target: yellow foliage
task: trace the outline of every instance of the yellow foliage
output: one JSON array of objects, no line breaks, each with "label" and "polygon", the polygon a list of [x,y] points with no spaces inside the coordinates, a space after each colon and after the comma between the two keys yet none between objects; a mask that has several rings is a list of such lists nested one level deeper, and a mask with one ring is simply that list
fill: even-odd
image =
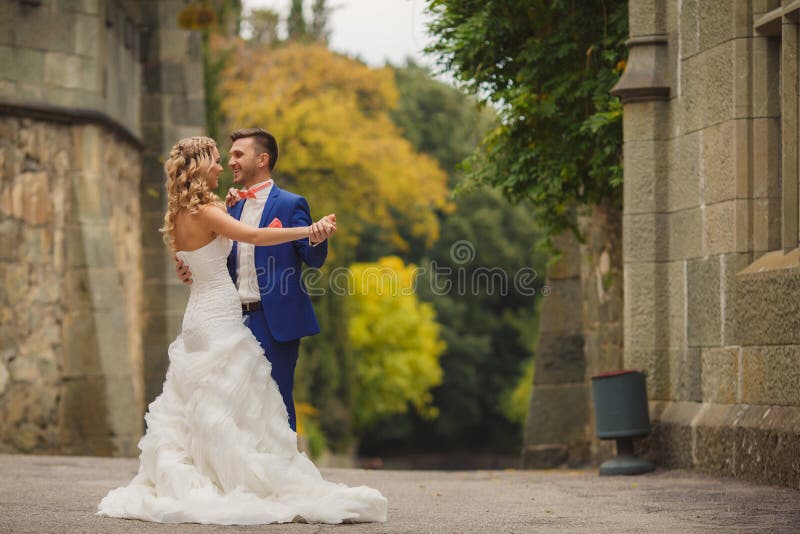
[{"label": "yellow foliage", "polygon": [[417,269],[414,265],[405,266],[399,257],[385,257],[374,263],[359,263],[351,265],[351,295],[348,300],[349,315],[348,338],[355,357],[355,389],[356,425],[363,427],[388,414],[406,412],[410,403],[422,417],[432,418],[438,416],[438,410],[433,406],[430,390],[442,382],[442,370],[438,360],[446,347],[440,336],[440,326],[435,320],[434,308],[429,304],[419,301],[414,292]]},{"label": "yellow foliage", "polygon": [[216,15],[212,7],[202,2],[193,2],[180,11],[177,18],[179,27],[189,30],[201,30],[210,28],[216,21]]},{"label": "yellow foliage", "polygon": [[299,437],[303,438],[303,442],[307,445],[310,454],[312,458],[317,459],[327,448],[327,442],[318,421],[318,410],[309,403],[299,402],[295,404],[296,415],[297,433]]},{"label": "yellow foliage", "polygon": [[223,87],[222,107],[231,128],[261,126],[275,135],[281,149],[275,174],[277,183],[308,198],[316,216],[335,211],[341,227],[336,238],[343,250],[354,247],[365,226],[377,227],[386,241],[402,252],[408,248],[401,234],[423,237],[431,244],[438,238],[438,226],[434,211],[447,208],[446,175],[434,159],[416,152],[390,119],[388,112],[395,106],[398,94],[390,68],[372,69],[359,62],[332,52],[320,44],[293,43],[276,48],[238,48],[235,63],[228,69]]},{"label": "yellow foliage", "polygon": [[307,417],[312,418],[318,416],[318,411],[312,404],[301,402],[297,402],[295,405],[296,422],[297,430],[297,434],[301,436],[305,436],[305,427],[304,422]]}]

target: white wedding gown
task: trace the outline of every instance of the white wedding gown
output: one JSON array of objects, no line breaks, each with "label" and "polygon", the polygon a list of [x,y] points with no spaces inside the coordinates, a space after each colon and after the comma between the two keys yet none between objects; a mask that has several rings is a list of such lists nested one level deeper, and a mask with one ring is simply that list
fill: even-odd
[{"label": "white wedding gown", "polygon": [[277,386],[270,374],[271,366],[257,340],[243,323],[239,298],[225,265],[232,241],[219,236],[206,245],[192,252],[177,252],[194,276],[181,333],[169,348],[169,365],[162,394],[151,404],[145,418],[148,427],[138,446],[141,450],[139,471],[128,485],[111,491],[99,504],[97,515],[168,523],[259,524],[298,520],[326,523],[386,521],[387,501],[377,490],[364,486],[352,487],[325,481],[313,463],[297,449],[296,436],[288,424],[287,412]]}]

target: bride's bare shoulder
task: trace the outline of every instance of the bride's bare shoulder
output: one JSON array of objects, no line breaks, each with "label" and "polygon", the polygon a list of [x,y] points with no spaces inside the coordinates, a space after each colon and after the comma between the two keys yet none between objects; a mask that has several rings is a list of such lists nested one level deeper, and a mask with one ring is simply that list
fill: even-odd
[{"label": "bride's bare shoulder", "polygon": [[215,218],[221,215],[227,215],[227,212],[221,204],[215,204],[206,204],[198,207],[196,211],[192,215],[196,217],[203,218],[213,217]]},{"label": "bride's bare shoulder", "polygon": [[176,214],[175,223],[177,227],[188,228],[206,227],[214,224],[220,217],[228,215],[223,209],[213,204],[198,206],[195,210],[182,209]]}]

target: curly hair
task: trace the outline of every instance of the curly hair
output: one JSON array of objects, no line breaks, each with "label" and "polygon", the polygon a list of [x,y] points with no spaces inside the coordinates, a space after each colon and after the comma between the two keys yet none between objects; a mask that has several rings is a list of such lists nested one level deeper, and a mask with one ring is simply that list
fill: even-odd
[{"label": "curly hair", "polygon": [[174,251],[174,233],[176,216],[184,210],[194,214],[202,206],[209,204],[221,204],[219,197],[209,188],[206,182],[206,173],[214,162],[213,149],[216,145],[213,139],[201,136],[196,136],[183,139],[177,142],[172,148],[164,167],[166,174],[167,207],[163,226],[160,230],[163,234],[164,242]]}]

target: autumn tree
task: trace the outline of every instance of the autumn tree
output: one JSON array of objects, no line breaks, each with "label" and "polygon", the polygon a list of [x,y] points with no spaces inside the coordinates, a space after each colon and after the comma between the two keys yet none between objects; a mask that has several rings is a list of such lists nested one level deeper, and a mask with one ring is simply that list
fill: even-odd
[{"label": "autumn tree", "polygon": [[303,12],[303,0],[291,0],[291,5],[287,20],[288,37],[289,39],[298,41],[306,39],[308,34],[307,26]]},{"label": "autumn tree", "polygon": [[309,25],[309,34],[312,39],[323,43],[327,43],[330,35],[329,20],[331,9],[327,4],[327,0],[314,0],[312,6],[312,18]]},{"label": "autumn tree", "polygon": [[404,135],[417,150],[433,157],[448,174],[450,187],[454,187],[462,178],[458,166],[478,145],[484,134],[496,125],[496,113],[490,106],[480,107],[476,98],[467,95],[448,84],[434,79],[429,70],[410,60],[405,66],[393,68],[399,95],[398,104],[391,112],[391,118],[401,129]]},{"label": "autumn tree", "polygon": [[305,196],[316,213],[336,212],[342,225],[337,236],[336,257],[346,261],[365,232],[397,251],[408,250],[406,234],[430,244],[438,237],[438,220],[434,212],[447,206],[447,177],[433,158],[417,152],[388,116],[398,100],[392,69],[372,69],[359,62],[337,54],[318,44],[290,43],[275,49],[239,48],[239,61],[231,65],[224,84],[222,108],[232,128],[261,124],[276,136],[281,146],[281,155],[275,171],[277,183]]},{"label": "autumn tree", "polygon": [[271,45],[279,42],[278,27],[280,21],[280,17],[278,13],[272,10],[266,9],[256,9],[251,12],[247,18],[250,34],[249,38],[251,42],[260,45]]},{"label": "autumn tree", "polygon": [[542,291],[545,257],[532,246],[542,235],[533,223],[529,209],[522,205],[511,206],[495,191],[468,192],[456,198],[456,211],[442,220],[441,237],[418,263],[432,270],[418,282],[418,297],[434,307],[446,349],[440,359],[443,372],[442,383],[433,390],[433,401],[439,412],[438,418],[426,421],[412,413],[394,416],[378,424],[367,432],[362,440],[362,451],[370,455],[388,451],[466,451],[516,452],[521,444],[521,422],[514,417],[525,408],[514,401],[525,402],[524,392],[510,398],[532,357],[535,342],[536,302]]},{"label": "autumn tree", "polygon": [[[457,449],[463,452],[515,451],[521,443],[521,414],[527,411],[530,375],[524,376],[532,367],[536,305],[543,281],[545,257],[533,248],[541,236],[529,204],[510,206],[496,191],[466,191],[453,199],[454,210],[439,213],[440,237],[431,247],[411,240],[412,248],[400,257],[407,262],[430,268],[435,264],[439,269],[452,271],[449,281],[455,289],[443,293],[430,290],[430,280],[423,277],[418,285],[418,298],[433,305],[446,348],[440,359],[443,372],[442,383],[432,390],[434,403],[440,413],[434,420],[427,420],[412,412],[390,416],[362,432],[361,450],[369,455],[411,451],[432,452]],[[425,68],[411,63],[394,69],[399,95],[398,105],[392,112],[392,118],[417,150],[434,157],[448,174],[450,187],[456,187],[462,179],[458,164],[475,149],[483,135],[495,125],[495,115],[491,107],[479,107],[475,99],[432,77]],[[531,268],[539,274],[529,288],[533,294],[522,294],[512,286],[505,295],[484,285],[461,292],[456,289],[459,270],[468,278],[490,272],[505,273],[511,277],[521,270]],[[457,243],[474,247],[474,257],[466,263],[454,256],[452,249]],[[368,244],[375,244],[369,240],[360,247],[365,252]]]},{"label": "autumn tree", "polygon": [[357,407],[355,426],[362,429],[391,414],[406,413],[411,405],[424,420],[434,418],[438,412],[432,404],[431,389],[442,382],[442,370],[438,360],[445,348],[432,305],[419,300],[414,291],[418,272],[415,266],[406,264],[398,257],[384,257],[377,262],[353,264],[350,269],[350,295],[347,300],[349,315],[348,331],[349,345],[354,354],[354,402]]}]

